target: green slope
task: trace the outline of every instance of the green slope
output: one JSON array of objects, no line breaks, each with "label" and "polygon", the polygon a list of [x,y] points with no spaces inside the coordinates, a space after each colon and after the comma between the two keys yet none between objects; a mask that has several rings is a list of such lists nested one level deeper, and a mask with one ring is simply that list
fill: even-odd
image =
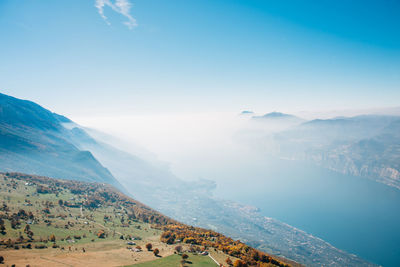
[{"label": "green slope", "polygon": [[[175,267],[180,266],[182,258],[178,255],[172,255],[170,256],[158,259],[153,261],[131,265],[129,266],[140,267],[157,267],[161,266],[166,267]],[[188,253],[189,257],[186,261],[187,262],[184,266],[193,267],[214,267],[218,265],[208,256],[207,256],[189,254]]]}]

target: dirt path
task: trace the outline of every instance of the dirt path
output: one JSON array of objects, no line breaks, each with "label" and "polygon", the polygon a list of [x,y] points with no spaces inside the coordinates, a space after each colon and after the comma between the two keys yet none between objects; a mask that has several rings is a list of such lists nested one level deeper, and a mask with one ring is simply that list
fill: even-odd
[{"label": "dirt path", "polygon": [[218,265],[216,266],[220,266],[220,263],[215,259],[210,255],[212,254],[208,254],[208,256]]},{"label": "dirt path", "polygon": [[[97,267],[122,266],[143,262],[150,261],[157,259],[154,255],[152,251],[132,252],[126,248],[124,242],[114,241],[109,241],[76,245],[72,246],[72,251],[51,248],[43,249],[31,249],[33,250],[23,249],[18,250],[10,249],[0,251],[5,260],[5,266],[14,264],[17,266],[25,266],[29,264],[31,267],[36,266],[50,266],[54,267],[77,266]],[[168,246],[158,241],[159,242],[152,242],[154,248],[159,248],[161,256],[168,256],[173,254],[173,246]],[[81,251],[84,246],[86,252]]]}]

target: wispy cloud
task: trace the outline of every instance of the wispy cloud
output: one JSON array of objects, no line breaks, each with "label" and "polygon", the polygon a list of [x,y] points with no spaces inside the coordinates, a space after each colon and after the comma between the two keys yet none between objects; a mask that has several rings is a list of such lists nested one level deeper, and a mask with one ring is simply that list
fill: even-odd
[{"label": "wispy cloud", "polygon": [[129,30],[137,26],[137,24],[136,19],[131,16],[130,11],[132,4],[127,0],[96,0],[95,7],[97,8],[100,15],[106,22],[106,23],[110,25],[110,23],[104,13],[104,8],[107,6],[111,8],[111,9],[127,18],[127,21],[123,23],[128,26]]}]

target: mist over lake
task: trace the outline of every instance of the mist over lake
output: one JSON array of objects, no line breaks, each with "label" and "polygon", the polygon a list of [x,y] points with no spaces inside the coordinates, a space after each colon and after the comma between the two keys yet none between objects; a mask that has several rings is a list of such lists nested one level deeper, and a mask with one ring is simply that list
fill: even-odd
[{"label": "mist over lake", "polygon": [[[260,140],[272,132],[289,126],[278,124],[255,123],[248,117],[241,117],[234,113],[212,114],[193,114],[189,116],[151,116],[124,118],[120,121],[113,119],[113,131],[134,137],[139,143],[151,148],[160,159],[165,161],[174,174],[189,181],[193,181],[199,178],[215,181],[217,186],[213,193],[215,197],[250,205],[259,208],[262,215],[274,218],[302,230],[326,241],[338,248],[357,255],[374,263],[386,266],[396,266],[400,259],[400,240],[398,204],[400,200],[400,190],[388,186],[363,177],[346,175],[320,167],[313,163],[299,160],[284,160],[266,153],[269,147]],[[100,119],[87,119],[83,123],[96,127],[101,127],[103,122],[110,126],[111,117]]]},{"label": "mist over lake", "polygon": [[363,178],[345,175],[314,166],[310,163],[264,158],[263,160],[246,162],[246,167],[235,165],[224,173],[218,173],[219,177],[231,177],[231,179],[223,179],[219,180],[216,192],[216,196],[239,201],[260,208],[262,214],[268,217],[273,217],[319,237],[339,248],[358,255],[372,262],[386,266],[397,266],[400,261],[400,245],[398,241],[400,237],[398,229],[400,218],[398,204],[400,200],[400,191],[389,187]]}]

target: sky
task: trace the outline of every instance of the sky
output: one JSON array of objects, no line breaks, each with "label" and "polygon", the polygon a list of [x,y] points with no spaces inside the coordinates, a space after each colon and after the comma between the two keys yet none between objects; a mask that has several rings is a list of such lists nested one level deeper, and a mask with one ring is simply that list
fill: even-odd
[{"label": "sky", "polygon": [[56,112],[73,118],[132,114],[210,112],[239,112],[244,109],[259,112],[362,108],[399,106],[400,90],[400,1],[294,1],[214,0],[193,1],[137,0],[1,0],[0,5],[0,91],[21,98],[32,100]]}]

